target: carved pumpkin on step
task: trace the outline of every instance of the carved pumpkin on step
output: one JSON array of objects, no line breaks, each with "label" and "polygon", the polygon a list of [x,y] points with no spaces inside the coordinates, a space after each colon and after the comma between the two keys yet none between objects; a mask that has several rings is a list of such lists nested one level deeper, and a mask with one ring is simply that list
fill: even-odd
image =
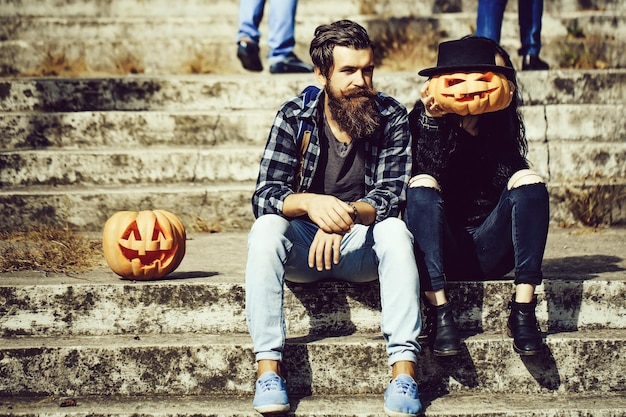
[{"label": "carved pumpkin on step", "polygon": [[186,246],[186,233],[183,225],[175,215],[164,210],[138,211],[121,211],[116,213],[108,219],[104,226],[103,237],[103,247],[105,259],[112,270],[124,279],[143,280],[160,279],[176,269],[184,257]]},{"label": "carved pumpkin on step", "polygon": [[469,114],[474,115],[498,111],[508,107],[511,102],[515,88],[514,84],[502,74],[491,72],[483,73],[464,73],[444,74],[431,77],[428,87],[429,94],[433,96],[437,104],[448,113],[454,113],[464,116]]}]

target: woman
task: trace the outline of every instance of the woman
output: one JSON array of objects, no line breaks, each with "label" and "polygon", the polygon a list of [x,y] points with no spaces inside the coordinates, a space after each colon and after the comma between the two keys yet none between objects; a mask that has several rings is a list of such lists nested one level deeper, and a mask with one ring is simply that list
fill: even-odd
[{"label": "woman", "polygon": [[[549,218],[548,193],[542,177],[530,168],[526,158],[527,144],[523,122],[518,111],[519,97],[514,69],[508,54],[493,41],[479,37],[466,37],[459,40],[441,43],[436,67],[423,70],[418,74],[430,77],[422,89],[422,96],[410,113],[409,120],[413,141],[413,170],[407,196],[407,205],[404,218],[415,239],[415,249],[426,306],[424,335],[429,341],[436,356],[457,355],[461,349],[460,336],[452,315],[453,306],[446,295],[446,281],[451,280],[479,280],[500,279],[511,270],[515,270],[515,291],[509,304],[508,332],[513,338],[513,349],[521,355],[536,355],[542,350],[543,340],[535,315],[536,300],[535,287],[543,281],[541,267],[547,237]],[[502,78],[501,87],[491,88],[491,82]],[[502,90],[499,99],[491,99],[498,89]],[[445,89],[453,89],[457,93],[447,94]]]}]

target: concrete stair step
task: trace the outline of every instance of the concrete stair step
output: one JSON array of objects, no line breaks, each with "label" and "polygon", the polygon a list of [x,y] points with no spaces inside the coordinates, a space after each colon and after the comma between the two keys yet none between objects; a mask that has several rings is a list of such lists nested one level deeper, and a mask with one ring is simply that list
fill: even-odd
[{"label": "concrete stair step", "polygon": [[[223,338],[210,335],[177,336],[116,336],[113,341],[106,338],[73,338],[69,342],[43,340],[40,353],[35,353],[39,342],[28,339],[26,356],[21,359],[24,347],[13,348],[13,340],[9,341],[3,351],[5,362],[10,366],[25,360],[16,373],[12,373],[10,392],[26,392],[54,395],[72,391],[86,395],[117,394],[135,395],[152,393],[157,394],[248,394],[252,393],[253,371],[251,346],[246,343],[248,336]],[[547,389],[565,393],[622,391],[626,381],[623,374],[624,359],[620,353],[626,345],[626,332],[621,330],[551,334],[547,336],[547,351],[536,357],[522,359],[512,351],[510,339],[504,335],[485,333],[464,338],[466,351],[451,361],[439,362],[425,350],[418,363],[418,382],[426,385],[425,392],[473,388],[477,391],[517,393],[532,393]],[[290,391],[295,395],[383,393],[388,372],[384,343],[376,334],[355,335],[327,338],[315,336],[287,339],[284,362]],[[27,376],[24,381],[21,370],[39,369],[43,377],[36,382]],[[111,375],[108,381],[93,380],[92,371],[95,365],[101,373]],[[69,360],[75,365],[69,374],[59,372],[59,366],[65,367]],[[366,367],[359,367],[357,363],[368,363]],[[130,375],[123,370],[134,370]],[[217,381],[228,381],[224,386]],[[579,366],[587,367],[581,373]],[[597,351],[605,352],[600,358]]]},{"label": "concrete stair step", "polygon": [[[208,2],[201,0],[179,0],[174,8],[168,0],[145,0],[138,2],[131,0],[84,0],[79,3],[69,0],[45,0],[16,2],[12,0],[0,0],[0,16],[22,15],[27,16],[118,16],[122,17],[133,16],[206,16],[224,13],[232,13],[237,10],[239,2],[235,0],[215,0]],[[345,0],[339,3],[332,0],[300,0],[298,6],[298,16],[325,15],[334,18],[359,14],[398,15],[426,15],[434,13],[456,13],[461,11],[472,12],[477,9],[477,0],[464,0],[445,2],[434,0],[412,0],[380,1],[373,3],[364,3],[357,0]],[[588,0],[582,3],[578,0],[556,0],[544,4],[544,13],[558,13],[589,10],[623,11],[623,3],[619,0]],[[507,12],[517,12],[517,3],[511,1],[507,6]]]},{"label": "concrete stair step", "polygon": [[[222,145],[245,145],[264,146],[277,109],[254,109],[221,111],[216,109],[205,111],[200,110],[180,111],[91,111],[69,112],[10,112],[0,113],[0,151],[36,149],[101,149],[105,148],[132,149],[140,148],[148,150],[154,147],[174,146],[211,148]],[[604,115],[607,120],[592,133],[599,138],[605,135],[603,127],[607,125],[616,125],[609,114],[619,106],[598,106],[597,110],[589,110]],[[605,130],[618,131],[619,125]],[[575,107],[564,115],[576,112]],[[614,138],[613,134],[606,138]]]},{"label": "concrete stair step", "polygon": [[[244,285],[246,232],[232,233],[190,233],[185,257],[179,267],[169,278],[158,281],[134,281],[122,280],[110,270],[103,260],[101,266],[85,273],[68,275],[33,271],[14,273],[0,273],[0,316],[0,336],[7,337],[39,336],[58,337],[136,334],[150,335],[211,333],[216,334],[246,333]],[[537,290],[539,300],[537,315],[542,329],[550,333],[600,329],[626,329],[626,307],[623,301],[626,297],[626,229],[611,229],[587,233],[552,227],[549,234],[544,263],[544,282]],[[379,288],[377,282],[359,285],[342,282],[326,282],[312,286],[287,284],[285,296],[285,315],[289,334],[317,334],[332,335],[359,332],[378,333],[380,326]],[[502,332],[508,315],[507,306],[513,288],[512,275],[503,281],[471,282],[449,282],[449,292],[456,305],[456,315],[461,327],[469,332]]]},{"label": "concrete stair step", "polygon": [[[211,335],[186,333],[181,335],[122,335],[95,337],[5,338],[1,347],[3,383],[1,395],[35,395],[39,396],[78,395],[244,395],[253,393],[255,366],[249,335]],[[511,339],[504,334],[484,333],[464,337],[464,350],[459,356],[440,361],[425,348],[418,361],[417,381],[424,386],[424,393],[471,389],[479,392],[528,394],[557,390],[560,394],[624,392],[626,359],[622,353],[626,347],[626,329],[548,334],[546,338],[546,350],[534,357],[521,357],[513,352]],[[365,394],[383,394],[389,374],[385,344],[379,333],[355,334],[332,337],[321,335],[288,337],[283,361],[288,387],[292,395]]]},{"label": "concrete stair step", "polygon": [[[0,203],[5,221],[0,224],[0,230],[23,230],[42,222],[83,231],[100,231],[108,217],[120,210],[140,210],[165,209],[177,214],[190,231],[241,231],[248,230],[253,220],[249,201],[255,186],[253,181],[238,183],[203,184],[188,183],[178,184],[129,184],[122,186],[69,186],[4,188],[0,189]],[[622,179],[591,178],[581,181],[549,182],[551,220],[553,224],[622,225],[626,223],[626,184]]]},{"label": "concrete stair step", "polygon": [[[41,33],[46,33],[47,41],[98,39],[102,41],[141,40],[152,42],[173,38],[213,39],[231,42],[231,50],[236,36],[238,11],[234,12],[183,17],[173,16],[160,16],[70,17],[0,16],[0,35],[3,40],[41,41]],[[578,28],[586,36],[597,36],[603,39],[617,39],[624,35],[624,22],[626,16],[609,11],[586,11],[580,12],[561,13],[557,16],[547,15],[544,22],[546,29],[542,34],[548,44],[559,38],[565,38],[573,28]],[[439,20],[437,27],[450,26],[450,37],[471,33],[476,20],[476,13],[472,11],[467,13],[437,14],[426,16],[396,17],[406,24],[427,26]],[[329,18],[317,13],[304,19],[299,19],[296,34],[300,42],[310,42],[315,28],[320,24],[329,22]],[[517,27],[517,13],[507,13],[503,22],[504,38],[520,37]],[[393,19],[374,16],[359,16],[367,25],[375,26],[393,24]],[[376,28],[372,36],[377,37]],[[465,32],[460,34],[459,29]]]},{"label": "concrete stair step", "polygon": [[[0,150],[7,151],[36,149],[43,150],[66,149],[92,149],[115,148],[133,149],[140,148],[148,150],[154,147],[176,146],[187,147],[200,146],[206,149],[222,145],[243,145],[264,146],[277,109],[257,109],[228,111],[210,110],[170,111],[166,110],[144,111],[91,111],[69,112],[10,112],[0,113]],[[596,104],[592,106],[569,104],[558,104],[523,106],[521,111],[526,123],[526,135],[533,151],[542,142],[552,143],[609,142],[615,146],[626,137],[626,128],[621,117],[626,110],[626,103],[618,104]],[[407,103],[409,111],[413,105]]]},{"label": "concrete stair step", "polygon": [[[209,2],[198,0],[181,0],[174,6],[166,0],[145,0],[141,2],[137,2],[130,0],[88,0],[77,3],[65,0],[52,0],[24,1],[17,4],[11,0],[1,0],[0,5],[0,16],[12,16],[69,17],[73,18],[88,17],[158,17],[162,18],[179,17],[222,17],[236,16],[239,8],[239,0],[213,0]],[[360,2],[356,0],[346,0],[338,4],[330,0],[300,0],[298,6],[298,17],[315,16],[327,16],[328,18],[358,14],[361,7]],[[613,0],[595,0],[610,5]],[[413,3],[408,0],[399,1],[407,6]],[[566,0],[572,3],[569,7],[576,7],[572,0]],[[334,6],[334,10],[329,10],[330,6]],[[422,0],[416,3],[427,3]]]},{"label": "concrete stair step", "polygon": [[[4,79],[0,84],[0,112],[65,112],[88,111],[143,111],[147,110],[176,111],[202,111],[219,110],[223,112],[235,110],[263,109],[276,110],[282,102],[297,94],[308,85],[317,83],[311,74],[287,74],[278,76],[265,74],[250,74],[245,77],[234,75],[151,76],[137,76],[94,78],[20,78]],[[518,76],[522,97],[526,106],[557,104],[610,104],[623,105],[626,101],[626,69],[609,70],[564,70],[519,72]],[[412,72],[380,71],[376,76],[376,88],[394,97],[402,103],[411,107],[419,96],[419,91],[425,79]]]},{"label": "concrete stair step", "polygon": [[[13,39],[14,35],[7,35],[8,39],[0,44],[0,61],[5,75],[18,74],[24,76],[42,74],[92,76],[100,74],[135,74],[245,73],[236,57],[235,34],[236,23],[216,25],[219,36],[210,36],[205,29],[213,26],[208,20],[195,23],[183,21],[164,24],[128,24],[128,29],[120,28],[118,22],[111,28],[94,27],[92,36],[81,37],[83,26],[70,31],[63,27],[50,31],[63,33],[67,37],[42,39],[36,35],[45,29],[37,28],[23,35],[26,39]],[[475,14],[449,14],[439,17],[382,19],[365,17],[359,19],[368,29],[373,40],[388,53],[381,63],[382,68],[410,71],[432,66],[436,60],[436,46],[439,42],[464,36],[473,33],[475,25]],[[586,66],[605,68],[623,68],[626,64],[623,53],[624,43],[619,27],[625,27],[621,17],[602,15],[595,18],[556,19],[551,26],[553,35],[546,30],[541,56],[550,63],[552,68],[572,68],[571,60],[584,58],[591,61]],[[308,46],[316,26],[334,19],[308,20],[297,27],[295,52],[302,60],[309,61]],[[515,30],[506,30],[500,42],[509,52],[516,67],[521,69],[521,60],[517,55],[519,36]],[[578,27],[585,24],[586,31],[584,37],[573,39],[568,35],[568,28]],[[160,38],[142,36],[141,26],[150,26],[150,30],[144,29]],[[266,69],[267,46],[261,44],[261,56]],[[388,45],[389,38],[398,38],[401,46]],[[507,28],[517,26],[512,18],[507,17]],[[223,35],[232,32],[231,36]]]},{"label": "concrete stair step", "polygon": [[35,185],[55,185],[110,186],[128,184],[190,183],[207,184],[223,182],[248,182],[257,180],[258,166],[262,152],[262,147],[254,147],[197,149],[171,148],[152,148],[148,153],[145,149],[122,150],[109,149],[105,150],[61,150],[8,152],[0,154],[0,164],[5,167],[0,174],[0,186],[14,185],[26,186]]},{"label": "concrete stair step", "polygon": [[[5,168],[0,174],[0,183],[7,189],[36,185],[104,185],[191,182],[197,184],[208,184],[221,181],[255,181],[258,171],[258,163],[275,111],[242,111],[231,111],[224,116],[217,112],[139,112],[9,113],[0,116],[3,122],[0,161]],[[522,109],[528,129],[527,133],[530,144],[529,158],[535,168],[550,181],[571,183],[595,176],[614,179],[626,177],[623,155],[626,151],[626,127],[621,118],[626,104],[593,106],[569,105],[527,106]]]},{"label": "concrete stair step", "polygon": [[165,209],[177,214],[190,230],[245,230],[250,227],[253,219],[250,203],[250,198],[254,188],[254,182],[240,183],[207,184],[197,185],[188,183],[180,184],[160,184],[142,185],[130,184],[119,187],[85,187],[79,186],[31,187],[14,190],[0,189],[0,204],[5,222],[0,223],[0,230],[21,230],[45,220],[48,224],[69,225],[77,230],[90,231],[101,231],[105,221],[118,210],[138,210],[158,208]]},{"label": "concrete stair step", "polygon": [[[12,398],[0,402],[0,415],[8,417],[27,417],[34,413],[54,417],[67,417],[82,413],[95,417],[119,417],[131,414],[138,416],[219,417],[259,417],[252,407],[252,396],[211,396],[154,396],[128,397],[77,397],[77,407],[60,408],[59,404],[68,398]],[[596,417],[622,417],[626,411],[626,401],[621,394],[594,394],[555,395],[551,393],[532,394],[532,398],[525,394],[512,394],[500,393],[496,396],[487,394],[460,392],[453,392],[443,396],[420,394],[426,417],[505,417],[509,416],[526,417],[579,417],[583,415],[592,415]],[[321,396],[299,396],[290,398],[291,410],[289,415],[296,417],[358,417],[363,416],[384,417],[382,395],[355,395],[351,396],[329,395]]]}]

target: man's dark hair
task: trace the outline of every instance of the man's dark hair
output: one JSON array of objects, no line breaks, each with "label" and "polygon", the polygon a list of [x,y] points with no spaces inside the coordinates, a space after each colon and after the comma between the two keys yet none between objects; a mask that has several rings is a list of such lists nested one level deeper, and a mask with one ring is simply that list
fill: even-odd
[{"label": "man's dark hair", "polygon": [[318,26],[314,33],[314,38],[311,43],[310,48],[310,55],[313,63],[325,77],[328,77],[331,69],[334,63],[333,58],[333,51],[335,46],[341,46],[359,50],[370,48],[373,50],[374,46],[369,37],[366,30],[360,25],[350,20],[341,20],[330,24]]}]

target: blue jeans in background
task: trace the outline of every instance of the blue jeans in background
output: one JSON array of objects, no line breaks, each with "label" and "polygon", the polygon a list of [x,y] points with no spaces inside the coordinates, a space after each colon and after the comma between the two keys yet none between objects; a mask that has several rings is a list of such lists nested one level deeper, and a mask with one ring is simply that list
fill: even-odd
[{"label": "blue jeans in background", "polygon": [[[268,27],[269,25],[268,43],[269,51],[268,60],[270,64],[282,61],[285,57],[293,51],[295,44],[295,20],[297,4],[297,0],[270,0]],[[259,28],[263,16],[266,0],[240,0],[239,11],[239,28],[237,37],[237,41],[243,38],[248,38],[258,45],[261,35]]]},{"label": "blue jeans in background", "polygon": [[418,264],[422,288],[426,291],[436,291],[445,288],[446,280],[458,281],[496,279],[501,278],[513,269],[515,273],[515,284],[540,284],[542,280],[542,272],[541,268],[547,237],[549,221],[549,206],[547,189],[544,183],[520,186],[511,190],[505,189],[496,207],[478,228],[453,230],[446,220],[444,209],[445,203],[438,189],[427,187],[409,187],[407,194],[407,206],[404,219],[415,240],[416,260]]},{"label": "blue jeans in background", "polygon": [[[522,56],[527,55],[538,56],[541,48],[541,35],[543,8],[543,0],[518,0],[518,15],[521,47],[518,52]],[[476,35],[489,38],[500,44],[501,31],[503,16],[506,6],[508,0],[479,0],[478,4],[476,28]]]},{"label": "blue jeans in background", "polygon": [[420,348],[417,341],[421,324],[419,301],[419,279],[413,251],[413,239],[402,220],[390,217],[372,226],[356,225],[341,241],[341,261],[330,270],[320,272],[308,266],[308,251],[319,226],[310,222],[298,219],[290,220],[278,215],[268,214],[258,218],[252,226],[248,239],[248,256],[246,270],[246,314],[248,326],[253,342],[256,360],[281,360],[286,337],[286,328],[283,308],[284,280],[301,283],[310,283],[331,278],[353,282],[366,282],[379,279],[382,310],[381,330],[386,342],[390,366],[397,361],[416,361]]}]

